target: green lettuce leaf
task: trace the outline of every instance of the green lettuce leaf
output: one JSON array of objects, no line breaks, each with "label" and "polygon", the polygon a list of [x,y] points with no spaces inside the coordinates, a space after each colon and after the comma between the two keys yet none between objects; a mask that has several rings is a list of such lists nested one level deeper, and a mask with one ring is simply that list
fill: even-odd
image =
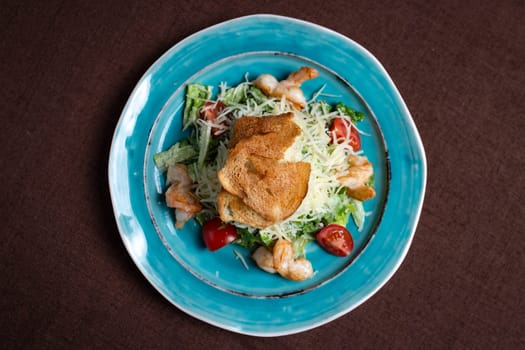
[{"label": "green lettuce leaf", "polygon": [[324,218],[327,224],[338,224],[343,226],[347,226],[350,216],[360,231],[363,226],[365,218],[365,213],[362,201],[360,201],[347,196],[345,192],[343,192],[337,195],[340,197],[339,204],[335,209],[334,207],[334,212]]},{"label": "green lettuce leaf", "polygon": [[253,249],[261,245],[265,245],[260,235],[258,230],[250,230],[246,228],[241,228],[237,227],[237,233],[239,237],[235,242],[237,244],[246,248]]},{"label": "green lettuce leaf", "polygon": [[194,158],[197,154],[193,146],[184,140],[177,143],[172,146],[167,150],[162,152],[156,153],[153,157],[154,162],[159,171],[163,172],[167,171],[168,167],[177,163],[184,163]]},{"label": "green lettuce leaf", "polygon": [[361,121],[365,118],[365,114],[361,112],[357,111],[346,105],[342,103],[337,103],[335,107],[336,109],[339,113],[350,117],[351,121],[354,123]]},{"label": "green lettuce leaf", "polygon": [[203,167],[209,151],[210,150],[211,136],[211,126],[208,124],[201,124],[198,128],[198,135],[199,153],[197,163],[198,167],[201,168]]},{"label": "green lettuce leaf", "polygon": [[197,83],[187,84],[185,107],[183,113],[183,131],[195,122],[199,116],[199,112],[200,108],[204,105],[205,101],[211,98],[212,92],[212,86],[206,86],[202,84]]}]

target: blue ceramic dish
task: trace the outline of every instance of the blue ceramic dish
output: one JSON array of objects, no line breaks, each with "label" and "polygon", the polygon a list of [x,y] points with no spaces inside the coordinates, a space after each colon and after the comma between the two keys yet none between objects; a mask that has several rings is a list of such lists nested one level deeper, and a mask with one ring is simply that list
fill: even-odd
[{"label": "blue ceramic dish", "polygon": [[[113,206],[121,237],[134,262],[149,281],[162,295],[184,312],[213,325],[236,332],[260,336],[272,336],[290,334],[316,327],[347,313],[368,299],[394,274],[408,251],[422,207],[426,180],[426,162],[423,147],[416,128],[400,95],[384,68],[370,53],[353,41],[328,29],[296,19],[270,15],[254,15],[231,20],[200,31],[177,44],[156,61],[138,83],[123,111],[115,131],[109,161],[109,182]],[[359,126],[367,136],[362,137],[363,148],[374,165],[377,196],[364,204],[368,215],[364,228],[359,232],[352,222],[348,225],[357,246],[348,258],[338,258],[326,253],[314,243],[308,246],[307,255],[316,272],[313,278],[303,282],[292,282],[259,270],[249,258],[250,252],[233,244],[213,253],[204,248],[197,223],[191,221],[181,231],[173,227],[173,214],[163,202],[164,178],[152,164],[152,156],[186,136],[181,131],[181,118],[186,83],[197,82],[216,86],[222,81],[234,85],[244,80],[247,73],[253,78],[262,73],[270,73],[282,79],[303,65],[315,67],[320,73],[319,77],[302,85],[307,97],[324,85],[324,93],[338,96],[326,98],[331,102],[342,101],[369,116]],[[243,256],[248,265],[248,270],[237,258]]]}]

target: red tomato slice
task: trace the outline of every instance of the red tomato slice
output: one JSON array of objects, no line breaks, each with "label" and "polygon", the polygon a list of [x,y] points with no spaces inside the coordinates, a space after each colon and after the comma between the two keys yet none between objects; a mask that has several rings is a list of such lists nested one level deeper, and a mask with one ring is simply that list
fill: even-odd
[{"label": "red tomato slice", "polygon": [[[349,144],[354,151],[361,150],[361,142],[359,133],[355,127],[349,125],[349,122],[343,118],[338,117],[334,119],[332,124],[330,128],[330,134],[335,135],[335,139],[337,143],[342,143],[346,140],[348,131],[350,127]],[[332,141],[333,143],[333,136]]]},{"label": "red tomato slice", "polygon": [[[224,108],[226,108],[226,105],[220,101],[207,101],[204,105],[200,110],[200,118],[207,121],[213,122]],[[215,138],[221,136],[227,129],[221,129],[213,127],[211,131],[211,135]],[[226,125],[225,123],[221,123],[221,125]]]},{"label": "red tomato slice", "polygon": [[225,246],[233,241],[238,238],[236,227],[232,225],[223,223],[219,218],[213,218],[205,223],[202,229],[202,233],[203,239],[207,247],[210,251],[214,251]]},{"label": "red tomato slice", "polygon": [[316,237],[319,244],[326,250],[330,253],[339,256],[343,257],[349,255],[353,249],[354,243],[351,235],[348,230],[344,227],[340,225],[336,224],[330,224],[319,231]]}]

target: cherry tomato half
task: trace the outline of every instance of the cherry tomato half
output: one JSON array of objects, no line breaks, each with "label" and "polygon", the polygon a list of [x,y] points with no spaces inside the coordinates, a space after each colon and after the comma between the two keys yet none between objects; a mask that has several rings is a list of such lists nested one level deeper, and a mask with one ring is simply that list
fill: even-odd
[{"label": "cherry tomato half", "polygon": [[[330,134],[332,137],[332,143],[333,141],[333,136],[335,133],[335,138],[337,143],[342,143],[346,138],[348,132],[349,122],[343,118],[338,117],[334,119],[332,124],[330,128]],[[354,126],[350,126],[349,144],[354,151],[361,150],[361,142],[359,133]]]},{"label": "cherry tomato half", "polygon": [[[207,101],[204,105],[200,110],[200,118],[207,121],[213,122],[226,106],[225,104],[220,101]],[[218,137],[224,133],[227,129],[221,129],[213,127],[211,131],[211,134],[214,138]],[[226,123],[221,123],[224,125]]]},{"label": "cherry tomato half", "polygon": [[330,224],[319,231],[316,237],[319,244],[326,250],[330,253],[339,256],[343,257],[349,255],[353,249],[354,243],[351,235],[348,230],[344,227],[340,225],[336,224]]},{"label": "cherry tomato half", "polygon": [[213,218],[205,223],[202,229],[202,233],[203,239],[207,247],[210,251],[214,251],[228,244],[238,238],[237,230],[236,230],[235,226],[228,224],[224,223],[218,218]]}]

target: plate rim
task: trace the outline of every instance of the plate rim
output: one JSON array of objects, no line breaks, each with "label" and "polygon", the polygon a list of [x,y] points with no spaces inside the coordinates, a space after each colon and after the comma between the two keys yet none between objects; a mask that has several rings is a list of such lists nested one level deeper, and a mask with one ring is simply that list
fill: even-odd
[{"label": "plate rim", "polygon": [[[171,47],[152,63],[137,83],[130,95],[123,109],[114,131],[109,155],[108,176],[112,206],[119,233],[128,253],[145,278],[165,298],[179,309],[195,318],[223,329],[243,334],[259,336],[278,336],[292,334],[318,327],[344,315],[364,303],[390,280],[404,260],[412,243],[421,213],[426,190],[427,172],[427,162],[423,144],[413,119],[395,84],[378,59],[365,48],[353,40],[333,30],[317,24],[295,18],[271,14],[253,14],[227,20],[202,29],[186,37]],[[403,249],[399,254],[395,265],[390,267],[387,276],[369,292],[350,308],[334,313],[322,321],[307,326],[279,331],[252,331],[236,328],[231,326],[227,327],[217,321],[208,319],[178,304],[158,286],[141,264],[137,257],[132,254],[132,249],[117,215],[117,200],[112,183],[113,172],[112,162],[115,156],[115,141],[118,136],[118,132],[122,125],[124,115],[143,80],[159,65],[180,48],[200,35],[213,32],[222,27],[252,19],[262,19],[268,21],[276,20],[292,22],[322,31],[341,40],[349,42],[358,49],[361,54],[365,54],[375,65],[380,70],[380,74],[386,79],[394,94],[405,118],[403,118],[410,130],[415,142],[413,146],[417,149],[419,157],[421,183],[418,203],[416,207],[415,220],[408,239]]]},{"label": "plate rim", "polygon": [[[303,62],[299,63],[314,67],[330,75],[341,84],[345,86],[364,108],[365,113],[373,126],[377,130],[380,141],[381,156],[384,160],[385,193],[388,193],[390,185],[389,177],[390,171],[390,163],[383,133],[374,112],[352,84],[331,68],[304,56],[288,52],[265,50],[244,52],[225,57],[207,66],[200,69],[186,80],[180,83],[161,109],[151,126],[145,151],[143,180],[146,191],[152,182],[157,183],[156,179],[160,173],[154,166],[152,155],[167,148],[156,149],[152,151],[154,136],[157,130],[162,130],[161,121],[163,115],[173,115],[170,106],[175,105],[173,101],[176,95],[184,94],[185,85],[195,81],[199,81],[199,76],[229,62],[234,64],[243,58],[264,57],[273,57],[290,58]],[[170,232],[163,232],[167,228],[161,229],[160,224],[155,215],[154,203],[150,196],[146,195],[147,208],[157,235],[175,260],[196,278],[222,291],[246,297],[258,299],[268,299],[285,298],[307,293],[316,288],[328,283],[343,273],[359,257],[375,234],[381,223],[387,203],[387,197],[374,204],[374,210],[378,212],[374,222],[366,231],[365,238],[359,246],[354,246],[351,257],[347,258],[343,264],[321,279],[306,286],[297,286],[288,290],[263,293],[237,289],[233,285],[227,286],[202,273],[198,267],[192,267],[192,263],[184,259],[184,253],[176,252],[174,243],[169,243]],[[154,168],[155,174],[151,174],[148,168]],[[241,246],[232,250],[244,250]],[[164,212],[165,203],[161,203]],[[355,226],[350,231],[355,233]],[[165,110],[171,110],[165,114]]]}]

